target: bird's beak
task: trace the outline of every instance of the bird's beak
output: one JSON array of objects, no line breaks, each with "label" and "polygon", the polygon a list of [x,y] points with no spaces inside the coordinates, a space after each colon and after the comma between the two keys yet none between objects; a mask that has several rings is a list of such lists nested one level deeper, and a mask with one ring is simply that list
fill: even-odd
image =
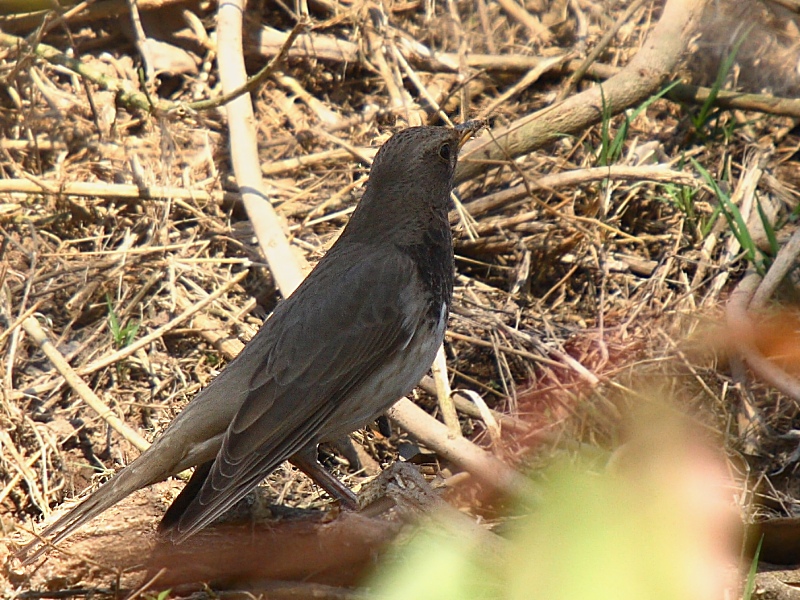
[{"label": "bird's beak", "polygon": [[482,129],[487,126],[487,121],[483,119],[475,119],[455,126],[455,130],[459,133],[458,149],[460,150],[467,141],[475,134]]}]

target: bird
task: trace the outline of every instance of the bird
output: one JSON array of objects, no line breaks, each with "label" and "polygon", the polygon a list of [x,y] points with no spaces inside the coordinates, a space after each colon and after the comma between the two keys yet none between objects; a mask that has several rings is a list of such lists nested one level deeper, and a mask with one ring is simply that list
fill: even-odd
[{"label": "bird", "polygon": [[456,126],[421,126],[402,129],[389,138],[375,155],[361,199],[338,239],[296,290],[277,306],[245,348],[186,406],[147,450],[16,553],[28,565],[54,544],[135,491],[196,466],[193,475],[166,512],[158,528],[162,538],[179,544],[217,519],[287,459],[347,507],[355,506],[354,494],[317,462],[317,444],[338,440],[373,421],[414,388],[431,365],[444,337],[454,286],[454,253],[448,217],[459,149],[486,124],[475,119]]}]

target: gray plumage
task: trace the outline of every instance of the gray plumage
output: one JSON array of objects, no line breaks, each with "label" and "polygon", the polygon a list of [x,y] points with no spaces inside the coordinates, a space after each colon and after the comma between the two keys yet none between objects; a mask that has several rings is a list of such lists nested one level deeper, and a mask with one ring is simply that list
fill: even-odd
[{"label": "gray plumage", "polygon": [[[448,215],[458,148],[480,126],[472,121],[455,129],[442,127],[409,128],[394,135],[377,153],[363,197],[339,239],[296,291],[279,306],[241,353],[204,389],[181,412],[151,447],[77,506],[43,531],[41,536],[54,544],[134,491],[197,465],[204,465],[165,518],[163,533],[178,543],[212,522],[287,459],[315,452],[317,443],[339,439],[373,420],[414,387],[428,369],[443,338],[453,285],[453,257]],[[43,550],[35,539],[19,553],[31,563]]]}]

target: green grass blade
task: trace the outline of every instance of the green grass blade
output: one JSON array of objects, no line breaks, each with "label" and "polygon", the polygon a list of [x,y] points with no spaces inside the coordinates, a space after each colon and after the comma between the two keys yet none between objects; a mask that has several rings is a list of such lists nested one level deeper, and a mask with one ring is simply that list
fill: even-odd
[{"label": "green grass blade", "polygon": [[727,77],[735,62],[736,57],[741,46],[752,28],[752,24],[737,40],[734,44],[730,52],[720,66],[717,75],[706,100],[701,107],[700,111],[693,119],[696,131],[700,131],[707,123],[717,97],[724,84]]},{"label": "green grass blade", "polygon": [[770,248],[770,254],[772,257],[776,256],[779,250],[776,233],[774,228],[770,222],[768,217],[764,211],[761,201],[756,196],[756,205],[762,225],[764,229]]},{"label": "green grass blade", "polygon": [[742,600],[751,600],[755,590],[755,581],[760,554],[764,538],[763,534],[760,539],[752,560],[748,574],[742,594]]},{"label": "green grass blade", "polygon": [[741,213],[739,209],[721,189],[708,171],[693,158],[690,160],[701,176],[713,190],[719,201],[722,212],[728,222],[731,231],[744,251],[747,258],[759,271],[763,267],[762,262],[758,260],[758,251]]}]

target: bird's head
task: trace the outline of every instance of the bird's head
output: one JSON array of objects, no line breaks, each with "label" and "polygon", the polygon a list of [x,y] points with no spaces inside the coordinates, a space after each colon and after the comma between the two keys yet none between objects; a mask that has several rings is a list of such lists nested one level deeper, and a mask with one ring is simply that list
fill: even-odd
[{"label": "bird's head", "polygon": [[370,172],[368,186],[377,190],[386,190],[390,196],[394,190],[423,190],[432,196],[441,195],[449,196],[455,171],[459,151],[463,145],[483,124],[478,121],[470,121],[455,127],[413,127],[402,130],[391,137],[380,149],[374,159]]},{"label": "bird's head", "polygon": [[[482,121],[470,121],[455,127],[423,126],[401,130],[384,143],[374,158],[365,192],[351,220],[359,221],[361,216],[380,215],[396,223],[405,215],[412,217],[416,214],[421,216],[433,209],[438,211],[447,210],[455,172],[459,150],[470,137],[486,124]],[[369,219],[374,223],[375,217]]]}]

